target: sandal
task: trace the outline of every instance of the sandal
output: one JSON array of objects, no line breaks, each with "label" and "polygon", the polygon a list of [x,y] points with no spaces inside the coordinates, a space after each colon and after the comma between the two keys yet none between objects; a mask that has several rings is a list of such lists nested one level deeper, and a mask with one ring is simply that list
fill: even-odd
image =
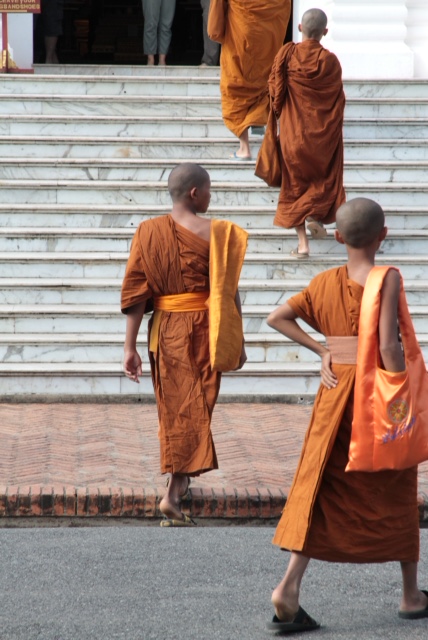
[{"label": "sandal", "polygon": [[319,239],[327,237],[327,232],[323,224],[320,222],[316,220],[311,219],[308,223],[307,225],[307,229],[311,234],[312,238],[317,239]]},{"label": "sandal", "polygon": [[195,522],[187,515],[182,513],[182,519],[167,518],[165,517],[160,523],[160,527],[190,527],[197,526]]},{"label": "sandal", "polygon": [[291,250],[290,255],[291,256],[298,259],[305,259],[309,258],[309,251],[305,252],[300,252],[298,251],[298,247],[296,247],[296,249]]},{"label": "sandal", "polygon": [[267,626],[269,630],[285,633],[311,631],[319,628],[320,624],[318,623],[310,616],[306,612],[301,606],[299,608],[293,620],[287,622],[281,621],[275,614],[272,621]]}]

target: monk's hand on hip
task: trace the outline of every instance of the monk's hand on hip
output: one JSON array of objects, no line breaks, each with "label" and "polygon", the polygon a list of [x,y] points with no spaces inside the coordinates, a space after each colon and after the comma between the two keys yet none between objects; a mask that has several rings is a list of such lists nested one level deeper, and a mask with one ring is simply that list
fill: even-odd
[{"label": "monk's hand on hip", "polygon": [[337,378],[333,372],[331,366],[332,364],[331,359],[331,355],[330,351],[326,350],[321,356],[321,380],[323,384],[327,389],[331,389],[337,387]]},{"label": "monk's hand on hip", "polygon": [[139,384],[139,378],[142,374],[142,361],[137,351],[135,349],[130,351],[125,351],[123,366],[124,372],[127,377]]}]

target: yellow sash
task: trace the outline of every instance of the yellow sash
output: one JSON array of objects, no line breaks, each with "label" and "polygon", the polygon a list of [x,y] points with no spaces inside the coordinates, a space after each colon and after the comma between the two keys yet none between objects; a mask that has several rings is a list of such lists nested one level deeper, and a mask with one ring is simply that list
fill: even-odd
[{"label": "yellow sash", "polygon": [[209,299],[210,291],[202,291],[200,292],[188,293],[160,296],[154,298],[154,311],[151,328],[149,348],[151,352],[156,352],[158,347],[161,313],[161,311],[176,312],[208,311],[206,301]]}]

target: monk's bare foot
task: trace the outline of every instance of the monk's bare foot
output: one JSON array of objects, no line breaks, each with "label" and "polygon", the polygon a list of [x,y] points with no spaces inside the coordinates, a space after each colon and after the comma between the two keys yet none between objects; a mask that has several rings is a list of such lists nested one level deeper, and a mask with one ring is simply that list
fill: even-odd
[{"label": "monk's bare foot", "polygon": [[165,66],[166,64],[166,55],[162,54],[160,54],[159,57],[159,61],[158,65],[161,66]]},{"label": "monk's bare foot", "polygon": [[165,496],[160,503],[159,508],[162,514],[167,518],[172,519],[181,520],[183,516],[178,504],[175,503],[168,499],[168,496]]},{"label": "monk's bare foot", "polygon": [[403,596],[401,603],[400,611],[405,612],[417,611],[425,609],[428,605],[428,597],[422,591],[418,591],[413,598],[409,597],[408,596],[405,600]]},{"label": "monk's bare foot", "polygon": [[153,66],[155,63],[155,59],[154,55],[148,55],[147,58],[147,65],[149,66]]},{"label": "monk's bare foot", "polygon": [[278,587],[273,591],[271,600],[274,607],[277,618],[283,622],[293,621],[299,609],[299,605],[298,596],[290,590],[288,590],[283,587]]}]

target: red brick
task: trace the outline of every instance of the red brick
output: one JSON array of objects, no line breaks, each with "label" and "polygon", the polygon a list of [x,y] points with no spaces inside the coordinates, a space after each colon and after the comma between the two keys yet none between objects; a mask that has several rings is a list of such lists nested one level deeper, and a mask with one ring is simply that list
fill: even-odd
[{"label": "red brick", "polygon": [[7,488],[5,487],[1,487],[0,490],[0,517],[4,517],[6,513],[7,505]]},{"label": "red brick", "polygon": [[19,486],[8,486],[7,491],[7,503],[6,512],[7,516],[15,516],[19,515],[18,509],[19,507]]},{"label": "red brick", "polygon": [[219,489],[215,488],[217,489],[213,489],[214,497],[214,501],[216,517],[221,518],[225,517],[226,510],[227,504],[227,498],[225,494],[224,489]]},{"label": "red brick", "polygon": [[182,501],[181,505],[181,509],[185,514],[188,510],[191,517],[204,517],[205,502],[204,499],[202,489],[198,488],[193,488],[191,494],[191,500]]},{"label": "red brick", "polygon": [[248,506],[247,494],[245,490],[237,490],[237,517],[242,518],[248,518],[249,511]]},{"label": "red brick", "polygon": [[37,517],[42,515],[41,499],[42,487],[37,485],[31,487],[31,511],[32,515]]},{"label": "red brick", "polygon": [[76,516],[77,507],[76,492],[76,487],[68,485],[63,488],[64,496],[64,515],[69,516]]},{"label": "red brick", "polygon": [[145,517],[146,513],[146,509],[145,490],[143,489],[134,489],[133,508],[133,517]]},{"label": "red brick", "polygon": [[52,516],[53,514],[54,499],[53,488],[51,487],[43,487],[41,493],[41,510],[43,516]]},{"label": "red brick", "polygon": [[88,517],[92,517],[96,516],[100,514],[100,505],[102,501],[100,497],[100,489],[94,486],[90,486],[86,488],[86,499],[87,497],[86,505],[86,514]]},{"label": "red brick", "polygon": [[123,512],[123,496],[122,489],[118,487],[111,487],[111,511],[110,515],[114,517],[121,517]]},{"label": "red brick", "polygon": [[284,507],[285,503],[285,496],[283,492],[279,488],[269,487],[269,491],[271,496],[271,517],[275,518],[280,517]]},{"label": "red brick", "polygon": [[123,508],[122,513],[123,517],[131,517],[135,514],[133,513],[134,509],[134,489],[124,487],[122,491],[123,493]]},{"label": "red brick", "polygon": [[60,486],[55,486],[57,487],[53,487],[53,516],[60,517],[65,515],[65,494],[64,487]]},{"label": "red brick", "polygon": [[87,515],[88,507],[88,494],[87,496],[88,491],[86,488],[78,487],[76,490],[76,516],[83,517]]},{"label": "red brick", "polygon": [[20,487],[19,492],[19,506],[17,515],[22,516],[32,516],[31,497],[31,487]]},{"label": "red brick", "polygon": [[225,487],[224,492],[226,496],[225,517],[230,518],[235,518],[237,515],[237,499],[236,490],[231,487]]},{"label": "red brick", "polygon": [[253,518],[260,518],[261,505],[260,498],[256,488],[247,488],[246,491],[247,495],[248,511],[248,517]]},{"label": "red brick", "polygon": [[203,501],[204,507],[202,516],[206,518],[211,518],[216,516],[217,510],[217,502],[215,499],[214,493],[212,489],[201,488],[201,497]]},{"label": "red brick", "polygon": [[260,487],[257,489],[260,499],[260,518],[271,518],[271,496],[268,489],[264,487]]},{"label": "red brick", "polygon": [[157,517],[159,512],[158,511],[158,503],[159,501],[157,493],[155,489],[146,489],[145,492],[144,517],[150,518]]}]

